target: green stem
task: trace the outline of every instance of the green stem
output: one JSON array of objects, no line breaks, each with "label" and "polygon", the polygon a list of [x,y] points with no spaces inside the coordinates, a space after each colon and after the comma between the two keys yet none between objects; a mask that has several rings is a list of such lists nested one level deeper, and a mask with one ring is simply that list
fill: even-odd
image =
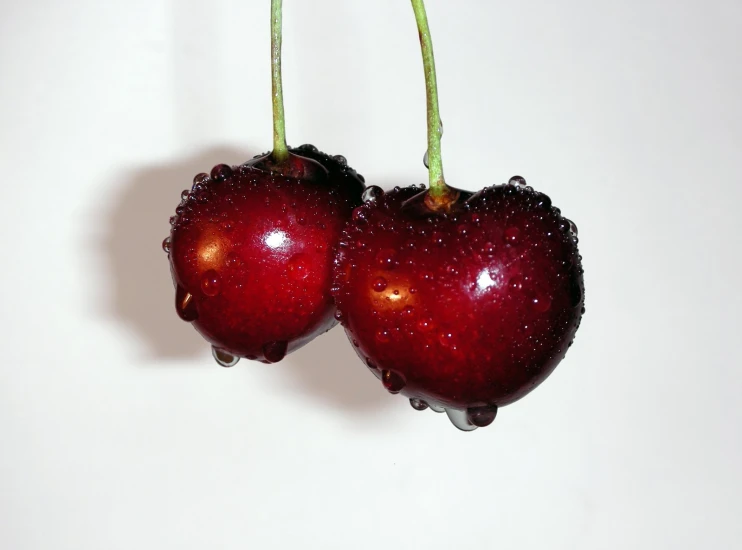
[{"label": "green stem", "polygon": [[282,0],[271,0],[271,51],[272,81],[273,127],[273,149],[272,156],[276,164],[287,159],[289,155],[285,134],[285,120],[283,98],[281,61],[282,37]]},{"label": "green stem", "polygon": [[417,23],[424,67],[427,97],[428,152],[430,196],[437,199],[449,196],[451,192],[444,180],[441,149],[441,131],[442,127],[439,110],[438,93],[435,63],[432,40],[425,8],[424,0],[411,0]]}]

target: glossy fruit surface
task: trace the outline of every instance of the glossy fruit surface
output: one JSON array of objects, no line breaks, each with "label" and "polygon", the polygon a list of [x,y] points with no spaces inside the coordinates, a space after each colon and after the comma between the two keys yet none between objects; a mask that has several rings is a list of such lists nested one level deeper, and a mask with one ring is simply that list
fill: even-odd
[{"label": "glossy fruit surface", "polygon": [[425,206],[423,188],[414,186],[385,193],[373,187],[365,191],[370,200],[356,210],[344,234],[336,264],[334,293],[343,325],[359,356],[389,391],[410,397],[413,408],[421,410],[428,406],[464,412],[469,426],[483,426],[493,421],[498,408],[520,399],[543,381],[564,357],[579,325],[583,310],[584,292],[581,262],[577,247],[576,227],[551,206],[550,199],[513,179],[511,184],[489,187],[475,194],[464,192],[448,212],[434,213]]},{"label": "glossy fruit surface", "polygon": [[171,235],[164,245],[169,254],[172,275],[176,288],[176,308],[182,319],[190,322],[213,346],[215,359],[224,366],[232,366],[239,356],[273,363],[335,325],[335,307],[330,294],[333,260],[342,229],[355,207],[361,203],[362,180],[341,156],[330,157],[307,145],[293,150],[288,162],[279,167],[284,175],[277,173],[268,156],[263,156],[237,167],[218,165],[211,173],[196,176],[192,190],[183,192],[181,203],[172,219]]}]

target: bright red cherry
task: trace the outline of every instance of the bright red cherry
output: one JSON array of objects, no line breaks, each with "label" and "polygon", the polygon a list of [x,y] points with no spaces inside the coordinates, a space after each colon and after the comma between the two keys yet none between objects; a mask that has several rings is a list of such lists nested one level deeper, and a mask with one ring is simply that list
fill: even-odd
[{"label": "bright red cherry", "polygon": [[492,423],[499,408],[522,398],[550,375],[570,347],[583,314],[584,292],[581,258],[578,254],[576,228],[558,212],[546,195],[534,191],[520,178],[513,178],[510,184],[487,188],[474,194],[461,191],[459,198],[442,210],[430,209],[426,203],[428,192],[414,186],[385,193],[373,186],[366,191],[367,203],[356,209],[343,237],[336,264],[334,293],[342,323],[359,356],[389,392],[406,395],[415,409],[447,410],[456,427],[467,430]]},{"label": "bright red cherry", "polygon": [[308,145],[292,150],[288,159],[277,167],[269,154],[237,167],[218,165],[211,173],[196,176],[192,190],[183,192],[181,203],[172,219],[172,231],[164,246],[169,255],[173,279],[176,286],[176,307],[181,319],[190,322],[212,344],[216,360],[224,366],[233,366],[240,356],[273,364],[335,325],[335,309],[330,293],[333,260],[343,227],[355,207],[362,203],[363,181],[341,156],[331,157]]}]

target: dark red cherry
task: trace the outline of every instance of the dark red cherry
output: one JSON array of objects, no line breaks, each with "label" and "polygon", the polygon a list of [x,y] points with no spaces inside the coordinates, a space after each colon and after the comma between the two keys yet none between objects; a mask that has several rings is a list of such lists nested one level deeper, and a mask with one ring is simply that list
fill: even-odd
[{"label": "dark red cherry", "polygon": [[196,176],[192,190],[184,192],[172,223],[171,236],[162,244],[169,256],[176,293],[176,309],[183,320],[188,321],[212,344],[216,361],[226,367],[233,366],[239,356],[274,363],[334,326],[336,310],[330,293],[333,261],[343,226],[360,203],[364,187],[361,177],[340,157],[330,157],[310,145],[294,149],[286,162],[276,165],[268,154],[240,166],[218,165],[210,173]]},{"label": "dark red cherry", "polygon": [[499,408],[518,400],[544,381],[566,354],[581,320],[584,298],[582,268],[572,224],[551,206],[549,198],[516,181],[512,184],[490,187],[474,194],[461,191],[456,201],[447,208],[432,212],[426,201],[427,193],[414,186],[385,193],[370,187],[365,194],[374,197],[356,210],[342,238],[335,270],[335,297],[344,328],[364,363],[376,366],[371,371],[389,391],[407,396],[416,410],[445,407],[455,425],[466,430],[491,424]]}]

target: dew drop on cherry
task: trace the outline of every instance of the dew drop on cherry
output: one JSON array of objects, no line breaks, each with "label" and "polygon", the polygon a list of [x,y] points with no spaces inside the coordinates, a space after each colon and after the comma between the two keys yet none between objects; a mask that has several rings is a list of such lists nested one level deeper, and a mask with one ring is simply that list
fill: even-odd
[{"label": "dew drop on cherry", "polygon": [[381,329],[376,332],[376,339],[380,342],[382,343],[386,343],[390,341],[391,336],[388,330],[384,329]]},{"label": "dew drop on cherry", "polygon": [[231,177],[233,172],[231,167],[225,164],[221,164],[216,166],[212,169],[211,178],[217,181],[224,181],[230,177]]},{"label": "dew drop on cherry", "polygon": [[506,229],[504,236],[505,236],[505,241],[509,244],[518,244],[520,237],[520,230],[516,227],[511,227]]},{"label": "dew drop on cherry", "polygon": [[378,252],[376,258],[377,264],[384,269],[391,270],[395,268],[398,264],[396,257],[398,253],[392,249],[385,249]]},{"label": "dew drop on cherry", "polygon": [[265,359],[269,363],[276,363],[281,361],[287,354],[288,342],[286,341],[275,341],[273,342],[269,342],[263,345],[262,349]]},{"label": "dew drop on cherry", "polygon": [[418,321],[417,326],[420,331],[424,332],[428,332],[432,330],[435,326],[433,320],[429,318],[423,318]]},{"label": "dew drop on cherry", "polygon": [[417,398],[413,398],[409,400],[412,407],[412,408],[418,411],[422,411],[428,409],[429,405],[423,400]]},{"label": "dew drop on cherry", "polygon": [[198,313],[193,295],[187,291],[182,287],[178,285],[176,291],[176,311],[181,319],[187,322],[195,321],[198,317]]},{"label": "dew drop on cherry", "polygon": [[381,292],[387,288],[388,284],[387,280],[383,277],[378,277],[378,278],[374,280],[373,284],[372,284],[374,291],[379,292]]},{"label": "dew drop on cherry", "polygon": [[535,310],[541,313],[547,312],[550,308],[552,303],[552,299],[546,295],[536,295],[532,300],[532,305]]},{"label": "dew drop on cherry", "polygon": [[527,184],[526,179],[521,176],[517,175],[512,177],[511,177],[508,183],[511,185],[515,185],[526,186]]},{"label": "dew drop on cherry", "polygon": [[240,266],[242,262],[240,257],[236,252],[231,252],[226,256],[225,263],[228,267],[232,268]]},{"label": "dew drop on cherry", "polygon": [[171,248],[171,236],[170,238],[169,236],[164,239],[162,243],[162,248],[165,253],[170,254]]},{"label": "dew drop on cherry", "polygon": [[199,173],[194,177],[193,182],[193,187],[194,189],[199,187],[203,185],[207,182],[209,181],[210,177],[208,174],[204,173]]},{"label": "dew drop on cherry", "polygon": [[403,376],[395,371],[389,370],[382,370],[382,382],[384,386],[390,393],[395,394],[399,393],[405,386],[406,382]]},{"label": "dew drop on cherry", "polygon": [[489,425],[494,421],[498,411],[497,406],[491,405],[493,406],[471,407],[467,410],[467,419],[470,424],[476,427],[485,427]]},{"label": "dew drop on cherry", "polygon": [[291,278],[295,280],[303,280],[307,278],[309,274],[309,260],[307,256],[301,252],[291,257],[288,263],[288,272]]},{"label": "dew drop on cherry", "polygon": [[478,428],[469,422],[468,417],[467,411],[456,409],[446,408],[445,411],[449,419],[454,426],[460,430],[465,431],[472,431]]},{"label": "dew drop on cherry", "polygon": [[203,275],[201,281],[201,289],[204,294],[209,297],[216,297],[221,291],[221,276],[214,270],[208,270]]},{"label": "dew drop on cherry", "polygon": [[383,195],[383,191],[380,187],[376,186],[371,186],[366,188],[362,195],[362,200],[365,202],[372,202],[376,200]]},{"label": "dew drop on cherry", "polygon": [[216,362],[221,366],[227,368],[235,366],[239,362],[239,357],[232,354],[222,349],[212,346],[212,354]]}]

